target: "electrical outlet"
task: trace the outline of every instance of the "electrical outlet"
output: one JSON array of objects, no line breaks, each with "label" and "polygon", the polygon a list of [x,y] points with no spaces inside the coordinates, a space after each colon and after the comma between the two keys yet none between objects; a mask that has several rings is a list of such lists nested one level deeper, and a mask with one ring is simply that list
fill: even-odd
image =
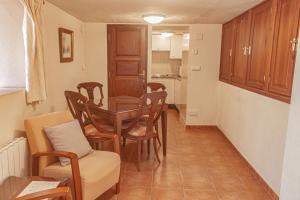
[{"label": "electrical outlet", "polygon": [[198,112],[196,111],[190,111],[189,114],[189,116],[195,117],[198,116]]}]

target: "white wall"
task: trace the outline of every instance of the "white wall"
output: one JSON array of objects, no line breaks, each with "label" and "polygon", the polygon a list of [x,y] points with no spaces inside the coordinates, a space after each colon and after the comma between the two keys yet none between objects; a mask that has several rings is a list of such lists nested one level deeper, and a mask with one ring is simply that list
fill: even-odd
[{"label": "white wall", "polygon": [[84,39],[85,43],[85,61],[87,69],[87,73],[89,78],[89,81],[94,81],[99,82],[103,84],[103,88],[104,96],[107,97],[108,93],[107,86],[108,88],[107,81],[107,24],[101,23],[85,23],[85,35]]},{"label": "white wall", "polygon": [[[76,84],[86,78],[86,73],[83,69],[84,65],[84,52],[82,28],[83,23],[77,19],[69,15],[46,1],[44,8],[44,23],[43,25],[44,29],[45,49],[45,68],[47,91],[48,97],[46,101],[34,107],[25,104],[25,92],[18,92],[8,95],[0,96],[0,108],[1,112],[0,119],[0,146],[6,143],[18,135],[19,135],[19,130],[23,130],[23,122],[26,117],[56,110],[66,110],[66,105],[63,92],[67,89],[75,89]],[[69,63],[60,63],[59,60],[58,33],[58,27],[62,27],[70,29],[74,31],[74,61]]]},{"label": "white wall", "polygon": [[[299,127],[300,119],[300,51],[298,51],[297,55],[296,67],[295,71],[293,87],[293,91],[290,108],[289,115],[289,119],[287,133],[286,146],[285,150],[284,159],[282,179],[282,184],[280,196],[280,200],[299,200],[300,198],[300,138],[300,125]],[[298,50],[300,47],[298,43]]]},{"label": "white wall", "polygon": [[[191,125],[216,125],[217,101],[217,97],[218,75],[220,63],[221,40],[222,26],[217,24],[204,24],[202,25],[190,25],[190,33],[191,37],[190,40],[189,63],[188,75],[187,92],[187,113],[186,124]],[[191,68],[193,66],[201,66],[201,71],[192,71]],[[198,116],[191,116],[189,112],[196,112]],[[194,55],[193,49],[198,49],[198,55]]]},{"label": "white wall", "polygon": [[281,175],[287,125],[289,105],[285,103],[230,85],[219,81],[218,114],[218,126],[230,140],[240,152],[272,188],[278,195],[280,190]]}]

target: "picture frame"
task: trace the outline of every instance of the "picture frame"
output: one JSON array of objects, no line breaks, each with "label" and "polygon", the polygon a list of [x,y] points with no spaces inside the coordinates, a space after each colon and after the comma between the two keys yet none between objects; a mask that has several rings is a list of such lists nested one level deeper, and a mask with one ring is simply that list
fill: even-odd
[{"label": "picture frame", "polygon": [[74,58],[74,32],[70,30],[63,28],[59,28],[59,43],[60,61],[61,63],[68,62],[72,62]]}]

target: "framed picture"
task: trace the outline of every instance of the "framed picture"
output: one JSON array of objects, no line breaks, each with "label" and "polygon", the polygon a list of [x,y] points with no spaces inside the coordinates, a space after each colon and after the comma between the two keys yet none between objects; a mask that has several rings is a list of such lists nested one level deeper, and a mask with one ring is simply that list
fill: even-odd
[{"label": "framed picture", "polygon": [[74,41],[74,36],[73,31],[67,29],[61,28],[59,28],[59,43],[60,57],[60,61],[61,63],[66,62],[71,62],[73,61],[73,57],[74,53],[73,54],[74,48],[74,44],[73,39]]}]

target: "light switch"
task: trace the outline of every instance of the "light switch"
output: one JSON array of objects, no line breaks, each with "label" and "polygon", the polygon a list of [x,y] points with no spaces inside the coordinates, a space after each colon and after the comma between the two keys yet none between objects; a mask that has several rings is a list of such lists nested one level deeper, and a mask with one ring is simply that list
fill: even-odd
[{"label": "light switch", "polygon": [[201,66],[192,66],[192,71],[201,71]]},{"label": "light switch", "polygon": [[193,49],[193,55],[198,55],[198,49]]}]

